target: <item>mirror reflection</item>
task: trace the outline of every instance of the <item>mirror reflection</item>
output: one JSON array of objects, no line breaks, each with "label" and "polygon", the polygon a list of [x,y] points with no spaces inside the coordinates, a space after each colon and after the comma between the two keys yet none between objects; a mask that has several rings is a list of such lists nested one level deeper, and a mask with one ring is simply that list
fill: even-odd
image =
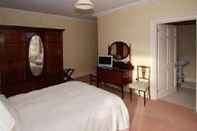
[{"label": "mirror reflection", "polygon": [[119,41],[113,43],[112,44],[109,49],[109,54],[113,56],[115,59],[120,60],[124,59],[124,58],[128,57],[130,49],[129,48],[127,44],[123,42]]},{"label": "mirror reflection", "polygon": [[43,44],[41,39],[38,35],[34,35],[31,39],[30,41],[29,50],[29,59],[30,69],[32,73],[34,76],[38,76],[41,75],[43,69],[44,63],[44,51]]}]

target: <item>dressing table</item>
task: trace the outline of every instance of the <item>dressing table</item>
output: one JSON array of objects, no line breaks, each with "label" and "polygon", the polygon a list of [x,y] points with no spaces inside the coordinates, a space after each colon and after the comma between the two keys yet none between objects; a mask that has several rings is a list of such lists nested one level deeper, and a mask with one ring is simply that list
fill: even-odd
[{"label": "dressing table", "polygon": [[[113,67],[111,68],[107,68],[97,67],[97,84],[98,88],[101,82],[108,83],[115,85],[121,88],[121,97],[124,98],[124,89],[126,85],[132,82],[132,73],[133,67],[130,61],[131,61],[131,55],[130,57],[131,49],[126,43],[125,43],[121,41],[117,41],[113,43],[108,47],[108,55],[114,56],[113,57]],[[122,62],[123,60],[128,58],[129,56],[129,60],[126,62]]]}]

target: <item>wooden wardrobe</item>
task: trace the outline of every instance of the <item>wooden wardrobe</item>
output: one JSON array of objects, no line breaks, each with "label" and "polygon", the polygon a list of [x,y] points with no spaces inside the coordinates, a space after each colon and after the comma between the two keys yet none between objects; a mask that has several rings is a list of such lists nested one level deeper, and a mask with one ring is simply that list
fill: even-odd
[{"label": "wooden wardrobe", "polygon": [[[39,89],[55,84],[63,82],[63,39],[62,41],[63,35],[63,29],[59,29],[37,28],[30,27],[10,26],[0,26],[0,80],[1,92],[7,96],[11,96],[22,93],[28,92],[34,90]],[[33,76],[30,69],[29,58],[28,56],[29,52],[30,41],[33,35],[37,35],[41,38],[44,50],[43,63],[44,61],[42,72],[39,76]]]}]

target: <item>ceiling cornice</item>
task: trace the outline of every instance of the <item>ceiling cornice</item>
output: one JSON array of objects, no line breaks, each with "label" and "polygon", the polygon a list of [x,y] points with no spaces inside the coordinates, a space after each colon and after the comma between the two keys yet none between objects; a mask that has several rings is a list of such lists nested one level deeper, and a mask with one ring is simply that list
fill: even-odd
[{"label": "ceiling cornice", "polygon": [[134,2],[121,6],[120,6],[116,8],[111,9],[104,11],[99,12],[94,14],[94,16],[100,17],[103,16],[108,15],[114,12],[118,11],[122,9],[126,9],[132,6],[142,5],[147,3],[150,2],[159,1],[157,0],[139,0],[141,1]]},{"label": "ceiling cornice", "polygon": [[[93,16],[95,17],[99,17],[111,14],[111,13],[124,9],[126,9],[132,6],[142,5],[147,3],[149,2],[160,1],[158,0],[139,0],[139,1],[126,4],[126,5],[121,6],[107,10],[98,12],[99,13],[94,13]],[[34,11],[30,11],[21,9],[10,8],[4,7],[0,7],[0,8],[4,8],[6,9],[23,11],[37,13],[51,15],[64,17],[67,20],[72,20],[84,22],[91,22],[96,23],[97,21],[97,19],[81,18],[77,17],[67,16],[56,14],[46,13]]]},{"label": "ceiling cornice", "polygon": [[36,13],[41,14],[45,15],[44,14],[52,16],[56,16],[64,18],[66,20],[70,20],[84,22],[96,23],[98,21],[96,19],[92,19],[82,18],[73,17],[61,15],[56,14],[46,13],[34,11],[25,10],[21,9],[10,8],[4,7],[0,7],[0,8],[14,11],[23,11],[29,13],[27,12],[32,13]]},{"label": "ceiling cornice", "polygon": [[[96,19],[92,19],[84,18],[79,18],[67,16],[61,16],[63,17],[67,20],[73,20],[77,21],[86,22],[96,23],[98,21]],[[57,14],[57,16],[58,16],[58,15]]]}]

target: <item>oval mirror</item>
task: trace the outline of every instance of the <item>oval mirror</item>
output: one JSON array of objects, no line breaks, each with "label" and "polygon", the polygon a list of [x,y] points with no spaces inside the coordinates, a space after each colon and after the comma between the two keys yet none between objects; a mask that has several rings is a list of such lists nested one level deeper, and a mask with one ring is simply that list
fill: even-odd
[{"label": "oval mirror", "polygon": [[30,69],[32,73],[33,76],[37,76],[41,75],[42,71],[43,71],[44,63],[44,49],[42,41],[40,37],[41,36],[35,35],[33,37],[32,35],[29,45],[29,61]]},{"label": "oval mirror", "polygon": [[113,56],[116,60],[121,60],[127,58],[130,52],[130,50],[129,46],[125,43],[120,41],[117,41],[113,43],[112,44],[109,48],[109,54]]}]

